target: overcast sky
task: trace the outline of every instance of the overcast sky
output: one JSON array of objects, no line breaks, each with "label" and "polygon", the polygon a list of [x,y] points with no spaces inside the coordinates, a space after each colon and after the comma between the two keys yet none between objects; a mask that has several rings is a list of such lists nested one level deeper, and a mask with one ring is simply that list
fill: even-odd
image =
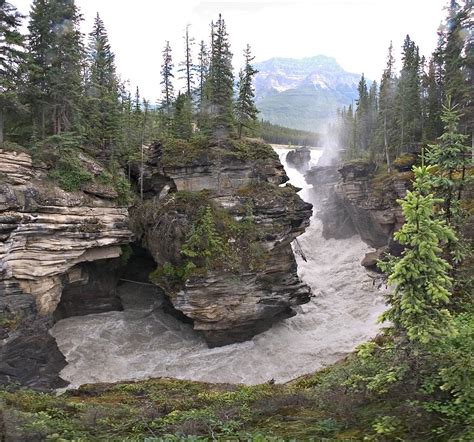
[{"label": "overcast sky", "polygon": [[[133,88],[138,85],[145,96],[153,101],[160,97],[159,73],[161,62],[161,53],[165,40],[171,40],[175,65],[183,58],[183,35],[186,25],[190,24],[190,33],[198,40],[208,40],[210,23],[221,12],[226,21],[234,57],[234,64],[237,68],[242,60],[241,51],[247,43],[251,44],[257,62],[273,57],[306,57],[322,54],[333,57],[348,71],[358,73],[364,72],[368,78],[378,80],[384,67],[389,41],[393,40],[398,61],[400,48],[406,33],[420,46],[422,54],[429,55],[436,45],[436,31],[445,14],[444,8],[448,0],[318,0],[277,2],[264,0],[256,1],[141,0],[75,0],[84,17],[83,31],[89,33],[94,16],[98,12],[104,21],[116,56],[117,67],[122,79],[130,81]],[[31,0],[10,0],[24,15],[29,12]]]}]

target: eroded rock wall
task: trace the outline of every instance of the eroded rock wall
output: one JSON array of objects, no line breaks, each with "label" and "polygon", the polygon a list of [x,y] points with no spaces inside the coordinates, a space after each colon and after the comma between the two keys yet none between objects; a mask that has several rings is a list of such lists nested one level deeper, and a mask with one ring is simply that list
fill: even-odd
[{"label": "eroded rock wall", "polygon": [[[231,269],[224,263],[217,269],[212,269],[203,274],[191,276],[180,289],[168,294],[173,307],[192,321],[195,329],[202,332],[210,346],[217,346],[245,340],[266,329],[282,318],[294,315],[292,307],[309,301],[310,289],[298,279],[295,257],[289,244],[308,227],[313,207],[301,200],[292,186],[281,187],[288,179],[276,155],[261,159],[241,159],[224,153],[220,158],[211,160],[206,154],[183,166],[165,166],[158,161],[148,165],[146,176],[151,177],[161,174],[172,180],[178,192],[191,193],[207,192],[207,202],[224,211],[235,220],[241,220],[250,206],[252,211],[252,221],[262,233],[255,245],[261,249],[265,256],[255,269],[249,263],[252,256],[244,254],[239,270]],[[159,266],[169,262],[177,265],[180,261],[180,249],[192,223],[188,213],[168,211],[146,221],[141,230],[142,243],[152,254]],[[229,238],[230,247],[240,248],[237,239]],[[143,212],[138,208],[132,218],[140,218]],[[172,200],[161,200],[164,207],[173,204]],[[155,178],[154,183],[161,182],[166,187],[166,181]],[[151,158],[161,158],[159,154],[152,154]]]},{"label": "eroded rock wall", "polygon": [[23,384],[44,387],[61,383],[56,375],[65,362],[54,341],[47,332],[52,323],[52,316],[60,301],[63,288],[84,277],[81,273],[81,263],[117,258],[121,253],[121,246],[130,242],[132,234],[128,227],[128,213],[126,207],[118,207],[113,201],[81,192],[67,193],[46,179],[46,170],[40,166],[34,166],[30,154],[0,149],[0,314],[2,320],[0,324],[2,363],[0,367],[0,382],[16,380]]},{"label": "eroded rock wall", "polygon": [[391,173],[377,171],[375,164],[363,161],[355,161],[336,166],[318,167],[312,168],[306,175],[306,179],[315,189],[316,194],[321,198],[320,217],[323,222],[323,233],[326,238],[342,238],[358,233],[363,241],[377,250],[364,258],[363,265],[369,267],[375,267],[376,260],[386,252],[397,254],[401,252],[401,248],[393,239],[393,234],[405,223],[401,207],[396,200],[403,198],[409,188],[413,175],[409,170],[411,166],[396,170]]}]

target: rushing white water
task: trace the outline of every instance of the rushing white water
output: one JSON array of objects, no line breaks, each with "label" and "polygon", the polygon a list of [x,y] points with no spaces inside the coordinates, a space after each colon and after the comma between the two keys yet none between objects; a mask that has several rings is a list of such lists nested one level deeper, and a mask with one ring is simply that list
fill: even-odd
[{"label": "rushing white water", "polygon": [[[303,374],[314,371],[341,358],[362,342],[374,336],[378,330],[377,319],[384,309],[382,295],[359,262],[368,249],[358,236],[342,240],[324,240],[320,221],[313,215],[310,228],[298,239],[308,262],[297,257],[300,277],[311,287],[315,296],[309,303],[300,307],[298,315],[274,325],[271,329],[244,343],[209,349],[202,338],[187,325],[164,313],[159,307],[159,301],[150,302],[150,289],[130,284],[122,287],[125,311],[104,313],[64,319],[58,322],[51,331],[68,363],[60,375],[74,387],[84,383],[142,379],[161,376],[204,381],[255,384],[274,379],[280,383]],[[275,147],[293,184],[304,189],[299,193],[303,199],[311,202],[311,190],[300,173],[286,165],[285,157],[289,149]],[[317,162],[322,151],[312,150],[313,163]]]}]

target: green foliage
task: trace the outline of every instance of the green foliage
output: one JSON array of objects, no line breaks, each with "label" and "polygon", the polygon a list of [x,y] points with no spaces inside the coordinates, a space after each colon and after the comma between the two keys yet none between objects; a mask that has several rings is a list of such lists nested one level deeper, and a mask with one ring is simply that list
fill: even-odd
[{"label": "green foliage", "polygon": [[115,57],[110,46],[106,29],[102,20],[97,13],[92,31],[89,35],[89,44],[87,54],[87,66],[85,90],[85,105],[87,110],[85,114],[85,127],[87,140],[91,145],[99,150],[99,154],[104,160],[113,155],[112,151],[117,147],[120,134],[120,121],[119,86],[115,66]]},{"label": "green foliage", "polygon": [[195,161],[202,157],[202,156],[212,154],[208,148],[209,146],[207,137],[200,135],[195,135],[189,140],[170,138],[162,139],[162,156],[161,160],[163,167],[180,167],[192,164]]},{"label": "green foliage", "polygon": [[255,160],[278,159],[278,155],[270,145],[257,140],[243,138],[245,139],[228,140],[230,148],[226,153],[244,161]]},{"label": "green foliage", "polygon": [[244,51],[245,64],[244,69],[239,72],[238,94],[235,106],[236,121],[238,125],[238,132],[239,138],[241,138],[243,129],[252,130],[257,118],[258,111],[255,104],[255,91],[253,85],[253,80],[256,73],[258,72],[251,64],[255,57],[251,55],[250,45],[248,45]]},{"label": "green foliage", "polygon": [[391,321],[398,330],[406,334],[410,340],[426,343],[447,335],[450,331],[450,314],[444,307],[449,301],[452,282],[448,274],[450,266],[440,255],[442,251],[439,243],[456,240],[454,232],[435,216],[435,205],[440,201],[431,194],[430,167],[423,166],[413,168],[415,174],[414,191],[408,191],[406,197],[400,201],[406,221],[402,228],[393,237],[402,244],[407,246],[402,257],[378,265],[389,274],[388,282],[395,286],[394,292],[388,297],[389,308],[381,317],[382,321]]},{"label": "green foliage", "polygon": [[320,144],[321,135],[317,133],[289,128],[273,124],[267,121],[261,120],[256,129],[257,134],[267,143],[288,145],[319,146]]},{"label": "green foliage", "polygon": [[181,253],[186,257],[198,263],[198,267],[205,267],[206,269],[210,267],[211,259],[221,259],[224,253],[224,243],[223,239],[216,229],[212,208],[208,206],[201,209],[196,220],[186,238],[186,240],[181,249]]},{"label": "green foliage", "polygon": [[202,116],[204,128],[214,139],[219,140],[227,138],[233,132],[233,98],[234,80],[232,64],[232,54],[230,50],[230,44],[225,21],[219,13],[219,17],[216,23],[212,25],[212,35],[209,70],[207,74],[204,94],[205,98],[203,105],[203,114]]},{"label": "green foliage", "polygon": [[162,105],[165,113],[169,115],[171,111],[171,107],[172,101],[174,97],[174,89],[172,83],[172,79],[175,77],[172,71],[174,67],[172,60],[172,51],[168,40],[166,42],[165,46],[162,52],[163,62],[161,68],[161,74],[162,78],[160,83],[163,87],[162,92],[163,98]]},{"label": "green foliage", "polygon": [[54,0],[50,1],[34,0],[32,7],[29,26],[30,36],[29,40],[28,77],[28,89],[29,101],[32,105],[35,124],[39,129],[42,138],[50,134],[60,134],[65,131],[80,130],[81,124],[81,108],[83,47],[82,45],[80,27],[81,16],[74,1],[68,1]]},{"label": "green foliage", "polygon": [[74,152],[64,150],[61,156],[55,166],[54,169],[49,172],[49,177],[57,182],[62,189],[69,192],[81,190],[83,185],[93,180],[93,175],[84,168],[80,160]]},{"label": "green foliage", "polygon": [[191,138],[193,130],[192,129],[192,103],[190,98],[186,95],[179,93],[174,106],[175,108],[173,122],[173,135],[177,138],[187,140]]},{"label": "green foliage", "polygon": [[454,225],[459,225],[465,216],[462,212],[461,201],[461,196],[462,189],[466,186],[469,177],[466,174],[466,170],[472,163],[470,152],[470,148],[466,143],[468,136],[459,133],[459,124],[461,115],[457,108],[459,106],[452,106],[450,99],[444,107],[441,119],[444,124],[444,132],[439,138],[439,143],[430,145],[427,155],[427,160],[437,168],[437,173],[432,175],[432,182],[439,195],[444,199],[443,205],[445,221]]},{"label": "green foliage", "polygon": [[434,367],[423,383],[423,390],[431,395],[431,399],[420,403],[428,411],[438,413],[444,417],[445,424],[436,431],[441,434],[461,428],[458,440],[470,440],[474,434],[474,355],[472,350],[474,346],[474,316],[472,312],[458,315],[453,319],[454,334],[442,340],[429,348],[430,352],[430,364]]}]

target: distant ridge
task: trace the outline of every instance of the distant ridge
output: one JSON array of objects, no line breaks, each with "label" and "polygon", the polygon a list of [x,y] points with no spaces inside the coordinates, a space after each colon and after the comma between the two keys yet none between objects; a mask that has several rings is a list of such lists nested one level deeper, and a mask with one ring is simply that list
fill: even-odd
[{"label": "distant ridge", "polygon": [[272,58],[263,62],[255,63],[255,67],[260,71],[255,78],[256,98],[257,106],[261,112],[259,117],[272,123],[292,128],[320,132],[334,116],[337,109],[350,104],[357,98],[357,86],[361,74],[348,73],[340,66],[334,58],[323,55],[316,56],[298,59],[288,58]]}]

